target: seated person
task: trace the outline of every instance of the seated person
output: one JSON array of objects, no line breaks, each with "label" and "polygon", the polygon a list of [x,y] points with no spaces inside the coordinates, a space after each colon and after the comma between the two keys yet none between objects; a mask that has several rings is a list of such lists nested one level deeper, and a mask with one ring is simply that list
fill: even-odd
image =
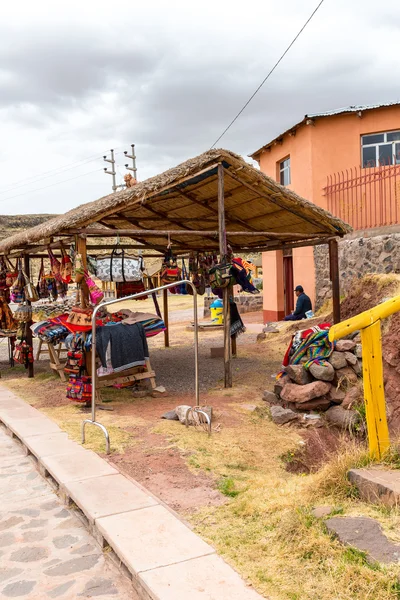
[{"label": "seated person", "polygon": [[305,312],[312,310],[312,304],[310,298],[305,294],[302,285],[297,285],[294,291],[297,297],[296,307],[293,313],[284,317],[283,321],[295,321],[307,318]]}]

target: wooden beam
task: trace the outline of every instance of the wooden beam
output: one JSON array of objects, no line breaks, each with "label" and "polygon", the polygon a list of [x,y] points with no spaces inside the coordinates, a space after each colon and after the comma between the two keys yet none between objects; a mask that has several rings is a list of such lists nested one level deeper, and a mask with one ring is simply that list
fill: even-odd
[{"label": "wooden beam", "polygon": [[[82,266],[86,271],[87,267],[87,253],[86,238],[82,236],[77,236],[76,241],[76,245],[77,253],[81,254],[82,262]],[[89,289],[84,279],[80,284],[81,298],[81,307],[85,308],[89,306]]]},{"label": "wooden beam", "polygon": [[333,313],[333,318],[334,324],[340,323],[340,289],[339,268],[338,247],[338,243],[336,239],[334,239],[329,242],[329,251],[330,273],[330,277],[332,284]]},{"label": "wooden beam", "polygon": [[[133,229],[114,229],[106,231],[94,229],[85,229],[79,230],[79,234],[92,237],[113,237],[117,234],[121,236],[151,237],[184,236],[191,234],[196,237],[211,237],[213,240],[219,236],[219,230],[197,230],[187,229],[169,230]],[[226,231],[224,218],[224,230],[228,236],[245,237],[268,237],[272,239],[285,240],[283,239],[296,240],[303,240],[307,239],[320,238],[321,233],[316,234],[284,232],[278,233],[266,231]],[[70,230],[71,233],[78,233],[76,230]]]},{"label": "wooden beam", "polygon": [[[33,338],[32,331],[30,326],[32,325],[32,320],[28,321],[30,322],[25,323],[26,339],[26,343],[31,347],[33,353]],[[30,279],[30,260],[29,256],[25,255],[24,258],[24,271],[28,279]],[[33,362],[28,362],[28,378],[34,378],[34,366]],[[27,300],[27,303],[30,307],[31,302]]]},{"label": "wooden beam", "polygon": [[[320,229],[322,225],[321,222],[304,215],[298,211],[277,200],[276,201],[276,197],[281,197],[281,194],[276,194],[270,195],[260,192],[260,190],[244,181],[234,174],[228,169],[226,169],[226,173],[233,179],[260,196],[266,199],[287,211],[297,216],[303,220],[308,222],[313,225],[317,226]],[[331,229],[326,233],[335,234]]]},{"label": "wooden beam", "polygon": [[[230,333],[230,293],[229,288],[223,288],[223,295],[224,339],[224,388],[232,388],[231,340]],[[227,255],[227,248],[226,229],[225,218],[224,195],[224,169],[222,164],[218,164],[218,211],[219,233],[219,248],[221,262]]]}]

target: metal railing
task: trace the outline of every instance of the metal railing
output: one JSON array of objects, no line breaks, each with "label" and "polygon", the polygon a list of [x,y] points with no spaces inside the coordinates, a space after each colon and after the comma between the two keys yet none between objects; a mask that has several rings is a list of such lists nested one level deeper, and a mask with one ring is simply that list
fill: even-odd
[{"label": "metal railing", "polygon": [[330,212],[348,223],[356,230],[398,224],[400,217],[400,165],[382,165],[375,167],[355,167],[343,170],[327,177],[327,184],[323,189],[323,194],[327,199],[327,207]]},{"label": "metal railing", "polygon": [[199,408],[199,379],[198,356],[198,323],[197,292],[195,286],[191,281],[185,280],[179,281],[164,285],[160,287],[131,295],[123,298],[106,301],[95,307],[92,316],[92,359],[91,363],[92,379],[91,410],[91,419],[85,419],[82,423],[81,434],[82,432],[82,443],[85,444],[85,428],[86,424],[90,424],[99,428],[103,431],[106,442],[106,453],[110,454],[110,439],[108,431],[105,426],[96,421],[96,384],[97,380],[96,363],[96,316],[99,310],[109,305],[123,302],[129,300],[137,299],[143,296],[147,296],[162,290],[172,288],[184,284],[188,285],[192,288],[193,292],[194,326],[194,340],[195,362],[195,393],[196,407]]}]

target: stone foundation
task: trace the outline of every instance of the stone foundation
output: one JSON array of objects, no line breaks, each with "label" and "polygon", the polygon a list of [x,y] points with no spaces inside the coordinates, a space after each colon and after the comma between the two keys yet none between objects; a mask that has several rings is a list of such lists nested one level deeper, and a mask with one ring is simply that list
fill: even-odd
[{"label": "stone foundation", "polygon": [[[341,296],[349,291],[353,278],[360,278],[367,274],[378,273],[386,274],[400,272],[400,233],[372,236],[372,232],[364,232],[356,237],[353,233],[351,239],[344,239],[339,242],[339,267]],[[332,297],[331,286],[329,275],[329,254],[327,245],[314,247],[314,254],[316,274],[316,310],[325,302]]]}]

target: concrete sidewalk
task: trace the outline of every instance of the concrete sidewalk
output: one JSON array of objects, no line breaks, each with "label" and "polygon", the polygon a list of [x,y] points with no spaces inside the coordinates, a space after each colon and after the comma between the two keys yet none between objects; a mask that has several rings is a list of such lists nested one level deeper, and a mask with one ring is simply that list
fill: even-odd
[{"label": "concrete sidewalk", "polygon": [[138,484],[123,476],[95,453],[68,439],[67,435],[51,420],[19,398],[5,387],[0,386],[0,420],[37,460],[39,472],[53,482],[65,504],[72,502],[81,510],[90,531],[102,547],[110,547],[131,578],[140,598],[151,600],[261,600],[261,596],[244,583],[238,574],[217,555],[214,549],[193,532],[179,517]]}]

